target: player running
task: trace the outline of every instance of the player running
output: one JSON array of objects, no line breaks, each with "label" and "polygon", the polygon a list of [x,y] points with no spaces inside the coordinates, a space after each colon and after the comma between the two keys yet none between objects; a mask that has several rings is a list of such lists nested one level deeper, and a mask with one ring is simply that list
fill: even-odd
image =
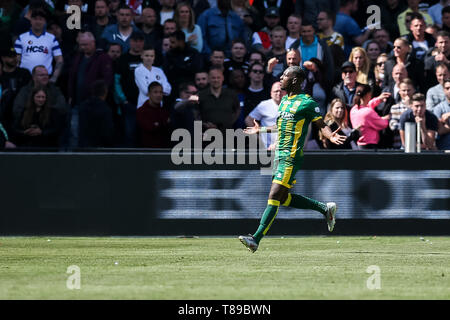
[{"label": "player running", "polygon": [[259,227],[254,235],[239,236],[240,241],[252,252],[256,251],[262,238],[267,234],[277,214],[280,205],[301,209],[310,209],[318,211],[324,215],[327,221],[329,232],[333,230],[335,223],[335,216],[337,208],[335,202],[323,203],[300,195],[289,193],[290,189],[295,182],[294,178],[297,171],[301,166],[303,161],[303,147],[310,122],[314,122],[325,137],[335,144],[343,144],[347,138],[337,133],[340,128],[333,132],[323,121],[318,104],[309,95],[301,93],[302,84],[306,78],[305,72],[299,67],[291,66],[285,70],[280,79],[282,89],[287,91],[287,95],[282,98],[279,106],[277,124],[271,127],[260,127],[255,121],[255,126],[243,130],[248,134],[262,133],[278,130],[278,143],[275,155],[275,163],[273,169],[272,183],[267,206],[261,218]]}]

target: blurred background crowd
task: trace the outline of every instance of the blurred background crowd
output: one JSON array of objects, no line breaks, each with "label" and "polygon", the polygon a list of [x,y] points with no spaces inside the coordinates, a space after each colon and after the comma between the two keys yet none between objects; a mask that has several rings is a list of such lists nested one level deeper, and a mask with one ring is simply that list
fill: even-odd
[{"label": "blurred background crowd", "polygon": [[[304,149],[384,149],[397,150],[405,147],[405,123],[417,123],[423,150],[450,150],[450,1],[386,0],[117,0],[40,0],[24,1],[0,0],[0,148],[77,150],[83,148],[171,148],[176,142],[170,140],[174,129],[184,129],[194,134],[196,121],[201,121],[202,130],[242,129],[255,124],[269,126],[276,123],[279,103],[284,93],[278,80],[287,66],[300,65],[308,75],[302,90],[314,98],[326,123],[348,137],[344,146],[333,146],[311,125]],[[264,148],[275,148],[276,134],[260,134]]]}]

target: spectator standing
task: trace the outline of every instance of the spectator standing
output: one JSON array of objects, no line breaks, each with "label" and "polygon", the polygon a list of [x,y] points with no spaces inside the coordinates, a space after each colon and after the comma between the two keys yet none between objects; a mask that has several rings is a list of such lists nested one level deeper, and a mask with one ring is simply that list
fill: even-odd
[{"label": "spectator standing", "polygon": [[195,85],[198,90],[202,90],[207,88],[209,84],[208,73],[208,72],[204,70],[199,70],[201,71],[196,72],[194,77],[194,81]]},{"label": "spectator standing", "polygon": [[142,10],[141,21],[140,28],[144,34],[145,38],[145,44],[151,46],[155,47],[155,50],[161,46],[161,42],[163,37],[163,30],[162,26],[158,21],[157,15],[155,10],[151,7],[147,7]]},{"label": "spectator standing", "polygon": [[167,78],[163,70],[160,68],[153,66],[155,58],[155,50],[153,47],[149,47],[145,46],[143,50],[141,55],[142,63],[137,66],[134,72],[135,82],[139,90],[138,102],[136,107],[139,108],[147,101],[148,97],[148,91],[149,85],[153,82],[159,82],[162,86],[164,96],[170,96],[172,89],[172,87]]},{"label": "spectator standing", "polygon": [[406,39],[402,38],[397,38],[394,42],[394,55],[389,58],[385,63],[385,77],[384,86],[387,87],[393,82],[392,73],[393,67],[397,64],[403,64],[406,68],[409,78],[414,80],[415,84],[419,91],[425,90],[424,75],[425,77],[424,69],[424,65],[422,61],[417,59],[416,58],[414,53],[412,53],[412,48]]},{"label": "spectator standing", "polygon": [[139,32],[134,32],[130,37],[130,50],[119,58],[118,62],[116,65],[114,79],[114,99],[116,104],[120,106],[124,133],[124,143],[125,147],[135,147],[137,144],[136,119],[136,111],[138,104],[139,90],[136,84],[135,77],[135,71],[142,61],[141,57],[144,49],[145,42],[143,33]]},{"label": "spectator standing", "polygon": [[416,59],[424,61],[426,54],[430,48],[434,47],[435,41],[433,36],[425,32],[426,26],[425,21],[423,17],[420,13],[411,13],[410,33],[406,37],[409,43],[411,44],[414,51]]},{"label": "spectator standing", "polygon": [[357,76],[356,81],[363,84],[368,84],[368,79],[370,67],[370,61],[366,52],[362,47],[354,47],[351,52],[348,60],[354,64],[356,68]]},{"label": "spectator standing", "polygon": [[[50,81],[54,83],[56,82],[62,70],[63,64],[63,56],[59,44],[54,35],[51,34],[45,31],[45,27],[47,20],[47,13],[42,9],[34,9],[31,14],[31,28],[29,32],[23,33],[18,37],[15,43],[15,49],[18,55],[18,59],[20,63],[20,67],[29,70],[31,74],[34,67],[38,65],[44,65],[51,76]],[[55,62],[55,67],[53,71],[53,59]]]},{"label": "spectator standing", "polygon": [[106,100],[108,93],[108,85],[102,80],[97,80],[92,84],[90,97],[80,105],[79,116],[79,146],[83,148],[102,148],[113,147],[114,135],[114,123],[113,119],[112,108],[107,104]]},{"label": "spectator standing", "polygon": [[380,138],[379,135],[379,131],[386,128],[388,124],[389,115],[381,117],[374,111],[375,107],[390,96],[390,94],[385,92],[372,100],[371,87],[366,84],[359,84],[357,87],[354,99],[354,105],[350,111],[350,119],[353,128],[359,128],[360,132],[360,137],[357,142],[360,149],[376,149]]},{"label": "spectator standing", "polygon": [[438,82],[435,76],[436,74],[436,67],[438,63],[445,63],[448,67],[450,64],[450,34],[446,31],[440,31],[437,35],[437,39],[434,47],[438,50],[436,55],[430,55],[425,58],[426,87],[427,89],[437,84]]},{"label": "spectator standing", "polygon": [[186,37],[186,41],[190,46],[196,50],[201,53],[203,48],[203,40],[202,31],[200,27],[196,24],[194,11],[188,2],[182,2],[177,5],[175,10],[174,19],[177,23],[178,28],[184,32]]},{"label": "spectator standing", "polygon": [[301,54],[303,61],[308,61],[312,59],[312,58],[316,58],[322,62],[326,69],[327,86],[331,87],[334,77],[334,63],[330,49],[327,44],[325,40],[320,40],[318,36],[315,34],[315,30],[312,23],[304,20],[302,24],[301,37],[300,39],[292,44],[291,48],[295,48],[301,51]]},{"label": "spectator standing", "polygon": [[79,34],[78,43],[81,51],[74,57],[69,74],[69,81],[68,85],[69,95],[69,103],[72,107],[71,130],[71,134],[70,147],[78,147],[79,117],[79,107],[82,102],[89,97],[89,91],[95,81],[99,80],[103,80],[110,89],[114,82],[114,72],[111,58],[101,50],[97,50],[96,45],[96,40],[91,32],[85,32]]},{"label": "spectator standing", "polygon": [[438,81],[437,85],[432,87],[427,91],[426,98],[426,106],[427,110],[433,111],[434,107],[440,103],[446,100],[444,89],[444,80],[450,77],[450,74],[448,65],[442,62],[439,62],[436,68],[436,77]]},{"label": "spectator standing", "polygon": [[299,14],[302,13],[295,10],[295,2],[291,0],[253,0],[253,7],[255,7],[261,15],[265,13],[268,8],[275,7],[279,9],[280,19],[279,25],[285,26],[287,22],[288,17],[294,12]]},{"label": "spectator standing", "polygon": [[222,50],[216,49],[212,51],[209,57],[209,67],[218,67],[222,69],[223,70],[225,70],[225,66],[224,66],[226,58],[225,56],[225,52]]},{"label": "spectator standing", "polygon": [[363,32],[355,20],[350,15],[358,10],[358,0],[340,0],[340,8],[337,14],[334,29],[344,37],[344,52],[347,58],[351,51],[354,46],[361,46],[369,37],[374,29],[366,28]]},{"label": "spectator standing", "polygon": [[447,6],[442,9],[442,31],[450,32],[450,6]]},{"label": "spectator standing", "polygon": [[252,40],[252,49],[260,51],[265,54],[269,51],[272,45],[270,37],[271,32],[275,27],[280,25],[280,18],[279,9],[276,7],[271,7],[266,9],[264,17],[265,26],[260,30],[253,33]]},{"label": "spectator standing", "polygon": [[229,57],[232,41],[236,39],[245,39],[245,27],[243,22],[237,14],[231,10],[230,0],[217,0],[217,7],[215,7],[205,10],[200,16],[197,23],[200,27],[202,31],[204,44],[203,49],[203,54],[210,55],[214,48],[224,51]]},{"label": "spectator standing", "polygon": [[415,92],[414,84],[409,78],[405,78],[400,82],[399,87],[399,94],[401,98],[400,102],[394,105],[390,109],[390,115],[389,126],[390,132],[392,139],[391,144],[394,149],[401,149],[402,144],[399,131],[400,127],[400,119],[402,114],[406,111],[410,109],[411,105],[412,97]]},{"label": "spectator standing", "polygon": [[30,72],[26,69],[18,67],[17,54],[13,47],[8,47],[1,50],[0,56],[1,54],[0,87],[0,102],[1,100],[0,109],[0,118],[5,128],[8,132],[10,131],[13,123],[13,115],[12,113],[14,100],[21,88],[25,86],[30,82],[31,78]]},{"label": "spectator standing", "polygon": [[[278,108],[282,97],[287,93],[281,89],[281,82],[275,82],[272,86],[270,95],[270,99],[265,100],[260,102],[248,115],[245,119],[245,123],[247,127],[251,127],[255,126],[254,121],[257,121],[260,127],[267,127],[275,125],[278,117]],[[266,148],[272,148],[275,146],[277,139],[277,135],[276,131],[271,133],[265,133],[260,134],[261,139],[263,144]]]},{"label": "spectator standing", "polygon": [[356,81],[357,74],[355,65],[352,62],[348,61],[342,64],[341,69],[341,74],[342,82],[333,87],[332,92],[332,98],[338,98],[344,102],[349,112],[353,105],[353,100],[357,86],[361,84]]},{"label": "spectator standing", "polygon": [[114,64],[120,57],[122,54],[122,48],[120,44],[115,43],[111,43],[107,45],[106,52],[110,57]]},{"label": "spectator standing", "polygon": [[[276,59],[276,63],[272,69],[272,76],[276,78],[282,76],[280,75],[284,72],[285,60],[287,49],[285,48],[286,36],[286,30],[280,26],[276,26],[271,32],[271,37],[272,47],[270,51],[268,52],[267,57],[269,61],[272,59]],[[291,20],[291,17],[287,18]]]},{"label": "spectator standing", "polygon": [[38,147],[42,148],[46,147],[57,148],[59,145],[59,138],[64,123],[58,111],[49,104],[48,94],[45,88],[39,86],[33,88],[33,89],[23,111],[19,117],[15,119],[13,129],[17,146],[26,147]]},{"label": "spectator standing", "polygon": [[249,65],[246,59],[247,53],[247,49],[244,41],[240,39],[237,39],[232,41],[231,51],[231,55],[229,59],[225,59],[224,64],[224,75],[226,80],[227,80],[231,71],[235,69],[243,69],[247,74]]},{"label": "spectator standing", "polygon": [[163,87],[159,82],[155,81],[148,86],[148,98],[142,106],[138,108],[136,117],[139,131],[140,141],[140,146],[144,148],[170,148],[170,116],[166,106],[161,107],[163,96]]},{"label": "spectator standing", "polygon": [[428,9],[428,13],[431,17],[434,23],[435,24],[440,28],[442,28],[442,9],[450,5],[450,1],[448,0],[440,0],[439,2],[429,8]]},{"label": "spectator standing", "polygon": [[139,31],[139,29],[132,23],[133,19],[133,12],[131,8],[126,5],[119,6],[119,9],[117,15],[117,24],[110,25],[105,28],[102,35],[102,38],[106,39],[107,42],[120,44],[122,47],[123,54],[129,50],[129,39],[133,31]]},{"label": "spectator standing", "polygon": [[240,109],[239,117],[234,124],[234,129],[241,128],[245,128],[245,108],[246,96],[248,85],[248,79],[246,73],[243,69],[235,69],[230,72],[228,83],[228,88],[233,89],[237,95],[238,99],[239,99]]},{"label": "spectator standing", "polygon": [[163,24],[168,19],[174,19],[176,1],[174,0],[160,0],[161,8],[159,15],[160,13],[160,23]]},{"label": "spectator standing", "polygon": [[374,33],[373,34],[373,40],[378,44],[380,49],[380,53],[384,53],[389,54],[391,53],[393,49],[393,45],[390,40],[390,36],[387,30],[383,28],[379,28],[381,29],[375,29]]},{"label": "spectator standing", "polygon": [[182,82],[193,82],[195,73],[203,69],[203,62],[201,54],[197,50],[192,48],[186,41],[185,35],[183,31],[179,30],[170,35],[171,47],[170,51],[166,55],[164,60],[163,69],[171,85],[177,89]]},{"label": "spectator standing", "polygon": [[192,82],[186,82],[181,84],[178,90],[180,94],[178,98],[175,101],[170,117],[171,127],[173,130],[180,129],[185,129],[189,131],[192,137],[194,134],[194,122],[200,120],[200,115],[198,107],[198,91],[196,87]]},{"label": "spectator standing", "polygon": [[96,0],[95,3],[95,19],[93,25],[92,31],[96,39],[100,39],[103,33],[104,29],[108,26],[116,23],[116,19],[109,15],[109,8],[107,2],[107,0]]},{"label": "spectator standing", "polygon": [[408,13],[418,13],[422,15],[427,26],[429,26],[433,25],[433,21],[431,17],[426,11],[422,10],[420,10],[419,6],[420,0],[407,0],[407,2],[408,8],[404,11],[398,15],[397,22],[400,35],[400,36],[404,36],[408,35],[409,31],[409,29],[407,25],[406,17]]},{"label": "spectator standing", "polygon": [[301,34],[301,29],[302,19],[300,15],[298,14],[293,13],[288,17],[286,27],[287,31],[287,35],[285,45],[285,49],[288,50],[294,42],[300,39]]},{"label": "spectator standing", "polygon": [[438,136],[436,140],[436,145],[439,150],[450,150],[450,78],[444,79],[444,87],[445,95],[446,99],[436,106],[433,111],[434,115],[438,118]]},{"label": "spectator standing", "polygon": [[237,95],[234,90],[223,87],[224,79],[223,72],[220,68],[214,67],[209,70],[209,76],[210,84],[209,88],[202,90],[199,94],[199,108],[204,130],[205,129],[216,128],[222,131],[228,129],[232,129],[234,124],[239,117],[240,109],[239,101]]},{"label": "spectator standing", "polygon": [[420,129],[421,143],[421,149],[426,150],[436,150],[435,136],[438,131],[438,120],[436,116],[430,111],[426,110],[426,104],[424,95],[420,93],[415,93],[412,98],[411,109],[407,110],[401,115],[400,122],[400,135],[403,147],[405,146],[405,123],[408,122],[419,124]]},{"label": "spectator standing", "polygon": [[333,27],[335,23],[335,16],[329,11],[320,11],[316,19],[317,23],[317,27],[319,31],[318,35],[320,39],[325,40],[328,46],[336,45],[343,49],[344,49],[344,39],[342,35],[334,30]]},{"label": "spectator standing", "polygon": [[264,85],[264,75],[265,73],[263,64],[255,63],[250,66],[248,75],[249,77],[249,85],[246,91],[245,96],[245,102],[244,119],[261,101],[266,100],[270,98],[270,94],[268,89]]},{"label": "spectator standing", "polygon": [[[407,7],[404,1],[398,0],[388,0],[384,1],[381,1],[380,5],[381,17],[381,24],[385,29],[392,39],[398,38],[400,36],[398,24],[398,17],[401,13],[407,9]],[[383,45],[382,47],[383,52],[388,53],[388,51],[384,51]]]}]

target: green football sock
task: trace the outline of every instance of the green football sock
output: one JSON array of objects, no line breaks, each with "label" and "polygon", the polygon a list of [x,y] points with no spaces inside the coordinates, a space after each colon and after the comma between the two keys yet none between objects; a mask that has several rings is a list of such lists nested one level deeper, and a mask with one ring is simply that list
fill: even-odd
[{"label": "green football sock", "polygon": [[311,209],[319,212],[325,215],[327,210],[327,206],[326,204],[307,197],[301,195],[293,194],[289,193],[287,200],[281,205],[300,209]]},{"label": "green football sock", "polygon": [[268,204],[266,208],[260,221],[260,225],[256,232],[253,236],[257,243],[261,242],[260,241],[266,234],[270,228],[278,212],[279,206],[280,206],[280,202],[276,200],[274,200],[268,199]]}]

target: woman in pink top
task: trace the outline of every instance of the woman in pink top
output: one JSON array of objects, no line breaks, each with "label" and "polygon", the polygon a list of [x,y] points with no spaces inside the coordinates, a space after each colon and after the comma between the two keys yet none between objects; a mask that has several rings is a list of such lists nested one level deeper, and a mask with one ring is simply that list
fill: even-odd
[{"label": "woman in pink top", "polygon": [[379,131],[387,127],[389,122],[389,115],[381,117],[373,110],[376,106],[387,99],[391,94],[387,92],[383,92],[380,96],[372,99],[371,87],[368,85],[358,85],[355,94],[353,101],[354,106],[350,109],[350,120],[353,128],[358,129],[359,127],[360,137],[357,142],[360,149],[374,149],[376,148],[380,138]]}]

